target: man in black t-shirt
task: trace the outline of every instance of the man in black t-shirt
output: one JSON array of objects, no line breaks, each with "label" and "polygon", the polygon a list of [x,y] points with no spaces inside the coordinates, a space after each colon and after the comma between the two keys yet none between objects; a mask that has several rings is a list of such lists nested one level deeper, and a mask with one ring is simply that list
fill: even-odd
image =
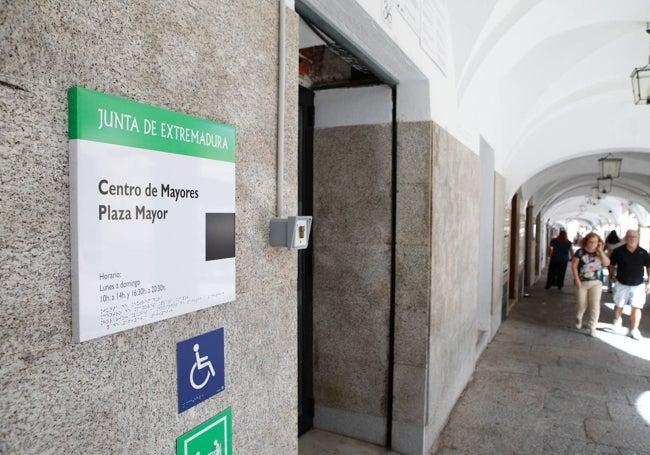
[{"label": "man in black t-shirt", "polygon": [[[650,281],[645,285],[644,280],[644,268],[650,277],[650,256],[646,250],[638,246],[639,242],[639,232],[632,230],[628,230],[624,239],[625,244],[615,249],[610,256],[609,272],[615,285],[614,293],[615,311],[614,327],[618,330],[622,327],[622,314],[623,308],[626,303],[631,305],[631,329],[630,336],[638,341],[643,338],[639,330],[643,307],[646,300],[646,295],[650,293]],[[614,276],[614,267],[616,267],[616,273]]]}]

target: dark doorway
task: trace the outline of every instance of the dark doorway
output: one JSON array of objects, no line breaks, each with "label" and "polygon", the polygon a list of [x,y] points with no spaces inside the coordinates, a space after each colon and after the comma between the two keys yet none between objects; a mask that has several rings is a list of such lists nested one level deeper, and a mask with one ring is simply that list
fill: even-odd
[{"label": "dark doorway", "polygon": [[[314,412],[313,381],[313,367],[312,363],[313,349],[312,291],[314,230],[313,229],[308,249],[298,250],[297,308],[298,312],[298,434],[300,435],[312,428]],[[314,92],[300,86],[299,98],[298,153],[298,215],[313,216],[313,141],[314,119]]]}]

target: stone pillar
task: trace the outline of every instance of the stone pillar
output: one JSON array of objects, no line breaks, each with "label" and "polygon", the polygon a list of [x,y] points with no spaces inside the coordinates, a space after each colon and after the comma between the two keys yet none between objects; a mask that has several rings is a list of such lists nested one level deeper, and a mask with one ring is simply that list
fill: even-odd
[{"label": "stone pillar", "polygon": [[383,445],[386,439],[386,416],[387,412],[391,253],[391,124],[316,128],[314,136],[314,279],[313,283],[315,427]]},{"label": "stone pillar", "polygon": [[433,122],[412,122],[398,125],[396,316],[394,380],[393,449],[404,454],[427,454],[445,423],[449,413],[473,372],[477,354],[478,314],[478,281],[480,159],[452,136]]}]

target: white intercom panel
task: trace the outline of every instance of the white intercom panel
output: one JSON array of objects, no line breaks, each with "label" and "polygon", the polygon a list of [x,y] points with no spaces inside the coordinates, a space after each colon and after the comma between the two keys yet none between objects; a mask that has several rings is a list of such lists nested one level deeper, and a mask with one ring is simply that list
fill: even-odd
[{"label": "white intercom panel", "polygon": [[291,216],[287,218],[275,218],[270,221],[270,246],[286,246],[289,250],[304,249],[308,247],[310,231],[311,231],[312,216]]}]

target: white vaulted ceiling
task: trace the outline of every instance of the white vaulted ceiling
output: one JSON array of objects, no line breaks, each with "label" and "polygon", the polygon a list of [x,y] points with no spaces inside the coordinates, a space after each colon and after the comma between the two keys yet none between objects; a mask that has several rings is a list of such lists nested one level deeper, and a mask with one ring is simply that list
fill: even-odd
[{"label": "white vaulted ceiling", "polygon": [[650,18],[650,0],[448,0],[458,99],[463,117],[470,120],[494,150],[497,171],[505,176],[508,198],[521,188],[525,200],[554,217],[579,213],[598,175],[597,159],[610,153],[623,158],[622,176],[615,180],[613,193],[601,201],[601,208],[588,207],[592,217],[602,221],[630,202],[640,207],[638,216],[649,225],[650,191],[650,105],[633,105],[630,77],[632,70],[648,63],[650,37],[645,31]]}]

